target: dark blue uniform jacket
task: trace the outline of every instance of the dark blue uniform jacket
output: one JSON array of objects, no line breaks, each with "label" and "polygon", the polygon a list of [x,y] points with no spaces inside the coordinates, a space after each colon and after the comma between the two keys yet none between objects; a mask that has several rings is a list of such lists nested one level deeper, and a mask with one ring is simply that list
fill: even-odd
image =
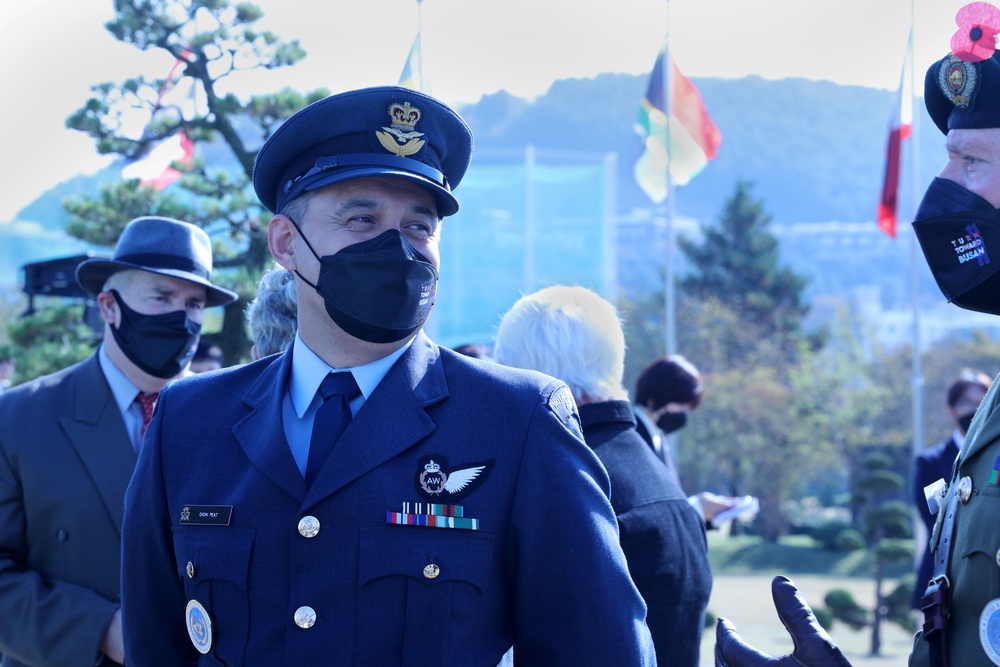
[{"label": "dark blue uniform jacket", "polygon": [[[565,385],[546,376],[464,357],[440,348],[420,334],[359,410],[310,489],[293,462],[283,431],[281,406],[291,353],[175,383],[161,394],[125,502],[122,597],[127,663],[133,667],[198,665],[301,666],[322,665],[429,665],[463,667],[498,665],[513,644],[522,665],[654,665],[642,598],[629,577],[608,495],[608,478],[599,461],[582,442],[575,405]],[[186,621],[191,600],[208,616],[192,626],[205,654],[197,652]],[[316,613],[311,628],[299,623],[303,607]],[[308,516],[315,531],[300,528]]]}]

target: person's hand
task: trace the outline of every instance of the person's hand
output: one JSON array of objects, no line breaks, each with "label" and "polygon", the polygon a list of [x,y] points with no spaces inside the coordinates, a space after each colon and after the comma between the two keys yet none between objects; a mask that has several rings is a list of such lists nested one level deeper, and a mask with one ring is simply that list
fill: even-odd
[{"label": "person's hand", "polygon": [[736,503],[736,499],[722,496],[709,492],[701,492],[697,494],[700,503],[703,516],[706,521],[711,523],[717,514],[726,510],[732,509]]},{"label": "person's hand", "polygon": [[123,639],[121,609],[118,607],[109,625],[104,638],[101,644],[100,649],[104,655],[115,663],[124,665],[124,658]]},{"label": "person's hand", "polygon": [[715,656],[716,667],[852,667],[818,622],[811,609],[792,582],[784,576],[777,576],[772,581],[772,595],[777,613],[793,641],[794,649],[792,653],[780,658],[771,657],[746,644],[727,619],[720,617],[717,622]]}]

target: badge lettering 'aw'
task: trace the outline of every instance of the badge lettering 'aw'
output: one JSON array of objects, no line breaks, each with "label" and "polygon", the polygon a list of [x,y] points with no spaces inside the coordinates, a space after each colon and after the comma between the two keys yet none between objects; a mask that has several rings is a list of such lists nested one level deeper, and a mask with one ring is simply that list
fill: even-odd
[{"label": "badge lettering 'aw'", "polygon": [[415,482],[420,493],[429,500],[451,502],[467,495],[481,484],[487,477],[492,467],[493,461],[474,464],[465,464],[452,470],[444,456],[433,454],[420,460]]}]

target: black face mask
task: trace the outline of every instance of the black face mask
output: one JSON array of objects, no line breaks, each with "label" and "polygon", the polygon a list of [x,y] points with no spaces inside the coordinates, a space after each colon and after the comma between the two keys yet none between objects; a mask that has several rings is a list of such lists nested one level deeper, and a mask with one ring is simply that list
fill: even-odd
[{"label": "black face mask", "polygon": [[152,376],[167,379],[177,376],[190,362],[196,351],[200,336],[201,324],[192,321],[184,310],[156,315],[149,315],[137,312],[126,305],[117,290],[110,290],[118,304],[122,316],[119,328],[111,327],[114,338],[125,356],[140,369]]},{"label": "black face mask", "polygon": [[935,178],[927,190],[916,214],[913,228],[929,267],[945,297],[951,302],[964,309],[1000,315],[1000,260],[1000,251],[1000,211],[980,196],[951,181]]},{"label": "black face mask", "polygon": [[[313,284],[296,271],[297,275],[323,298],[328,314],[338,326],[353,337],[372,343],[390,343],[404,339],[423,325],[429,315],[435,299],[438,273],[435,267],[409,243],[398,230],[388,230],[375,238],[345,247],[335,254],[319,257],[303,233],[303,239],[321,264],[317,284]],[[292,220],[301,235],[302,229]]]},{"label": "black face mask", "polygon": [[687,417],[687,412],[665,412],[657,419],[656,426],[665,434],[669,434],[679,430],[686,425]]},{"label": "black face mask", "polygon": [[958,417],[957,422],[959,428],[963,434],[967,434],[972,421],[975,415],[975,411]]}]

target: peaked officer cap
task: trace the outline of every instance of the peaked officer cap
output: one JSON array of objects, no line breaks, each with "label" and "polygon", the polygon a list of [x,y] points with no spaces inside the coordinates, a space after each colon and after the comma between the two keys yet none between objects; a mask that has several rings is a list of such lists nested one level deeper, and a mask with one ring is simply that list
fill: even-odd
[{"label": "peaked officer cap", "polygon": [[278,213],[284,205],[303,194],[338,182],[365,177],[388,176],[404,178],[425,187],[436,197],[439,216],[453,215],[459,208],[453,193],[467,170],[472,153],[472,134],[464,120],[448,106],[425,94],[398,86],[369,88],[333,95],[310,105],[292,115],[270,136],[257,154],[253,172],[253,185],[259,199],[271,213]]}]

